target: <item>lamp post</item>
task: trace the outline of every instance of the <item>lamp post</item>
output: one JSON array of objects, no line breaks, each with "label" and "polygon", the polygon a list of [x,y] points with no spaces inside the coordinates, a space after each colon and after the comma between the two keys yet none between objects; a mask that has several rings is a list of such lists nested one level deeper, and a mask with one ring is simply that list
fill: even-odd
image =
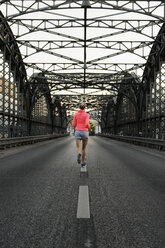
[{"label": "lamp post", "polygon": [[87,31],[87,8],[90,8],[91,6],[89,0],[83,0],[81,7],[84,8],[84,65],[83,67],[84,71],[84,75],[83,86],[84,90],[83,94],[84,92],[84,96],[85,98],[85,94],[86,78],[86,68],[87,70],[86,61],[86,47]]}]

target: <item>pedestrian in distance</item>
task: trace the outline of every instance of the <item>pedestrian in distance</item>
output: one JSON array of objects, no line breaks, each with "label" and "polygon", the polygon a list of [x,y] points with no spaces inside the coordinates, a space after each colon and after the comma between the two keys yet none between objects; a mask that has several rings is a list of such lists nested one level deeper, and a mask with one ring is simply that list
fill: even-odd
[{"label": "pedestrian in distance", "polygon": [[[77,151],[77,161],[80,165],[81,162],[81,167],[84,167],[86,164],[85,158],[86,154],[86,147],[88,143],[88,139],[89,133],[88,129],[90,128],[89,121],[89,114],[85,112],[86,103],[81,103],[79,107],[80,107],[80,110],[76,113],[75,114],[73,119],[72,126],[75,127],[75,135]],[[82,156],[81,153],[81,140],[82,142]]]}]

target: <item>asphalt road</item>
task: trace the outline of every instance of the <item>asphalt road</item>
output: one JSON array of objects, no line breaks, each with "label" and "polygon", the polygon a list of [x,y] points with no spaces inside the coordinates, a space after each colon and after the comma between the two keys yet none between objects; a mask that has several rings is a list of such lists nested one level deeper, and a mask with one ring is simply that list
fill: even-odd
[{"label": "asphalt road", "polygon": [[[30,146],[7,152],[0,159],[0,248],[104,248],[165,248],[165,153],[161,153],[157,151],[138,147],[128,144],[99,137],[90,137],[88,146],[87,161],[88,167],[86,172],[80,172],[80,168],[76,161],[75,141],[73,137],[67,137]],[[77,218],[79,191],[80,186],[88,186],[89,198],[90,218]]]}]

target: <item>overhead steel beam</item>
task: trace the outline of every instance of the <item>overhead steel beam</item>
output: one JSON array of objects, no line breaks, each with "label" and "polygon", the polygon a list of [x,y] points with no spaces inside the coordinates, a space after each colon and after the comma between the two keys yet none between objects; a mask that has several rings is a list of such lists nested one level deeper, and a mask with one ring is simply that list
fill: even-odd
[{"label": "overhead steel beam", "polygon": [[[42,2],[44,1],[41,2],[37,0],[31,0],[27,6],[24,1],[10,0],[5,1],[1,0],[0,5],[5,5],[6,3],[6,10],[9,4],[13,7],[12,8],[16,10],[16,14],[11,15],[7,16],[8,19],[16,17],[30,13],[33,13],[39,11],[48,11],[57,9],[74,8],[80,7],[82,3],[82,1],[73,1],[75,0],[62,1],[64,0],[58,1],[58,4],[56,4],[56,1]],[[94,8],[99,9],[105,7],[103,8],[112,9],[116,9],[120,11],[129,12],[135,12],[140,14],[144,14],[156,18],[160,19],[164,19],[164,17],[152,13],[161,6],[164,6],[164,1],[156,1],[157,3],[156,5],[154,0],[147,0],[148,5],[147,7],[143,7],[140,3],[140,2],[144,2],[143,0],[139,1],[140,0],[136,0],[132,2],[131,0],[127,1],[126,2],[125,0],[123,5],[123,0],[116,1],[116,3],[115,3],[110,0],[91,0],[91,7]]]}]

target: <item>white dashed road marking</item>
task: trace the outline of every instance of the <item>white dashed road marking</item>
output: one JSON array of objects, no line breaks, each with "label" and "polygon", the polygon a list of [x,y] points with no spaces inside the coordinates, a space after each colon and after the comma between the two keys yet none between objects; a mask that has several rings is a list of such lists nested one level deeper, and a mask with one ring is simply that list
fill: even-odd
[{"label": "white dashed road marking", "polygon": [[79,186],[79,190],[78,203],[77,214],[77,218],[90,218],[90,214],[89,199],[89,193],[88,186]]}]

